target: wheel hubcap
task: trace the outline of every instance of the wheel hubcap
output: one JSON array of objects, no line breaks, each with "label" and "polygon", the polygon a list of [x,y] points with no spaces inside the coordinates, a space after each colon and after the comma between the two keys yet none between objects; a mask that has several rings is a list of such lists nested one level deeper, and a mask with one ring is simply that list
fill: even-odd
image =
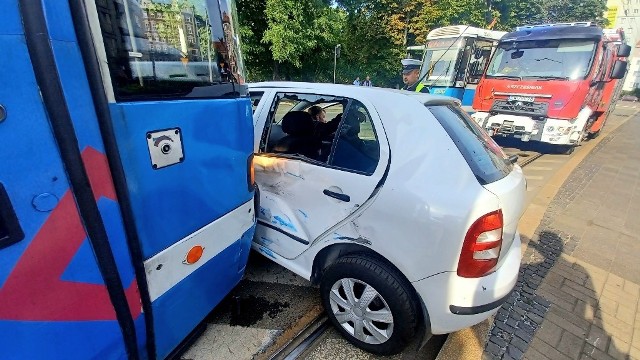
[{"label": "wheel hubcap", "polygon": [[390,308],[382,296],[370,285],[360,280],[349,278],[344,278],[335,282],[331,289],[330,298],[330,303],[332,311],[336,319],[345,330],[357,339],[368,344],[380,344],[385,342],[392,336],[394,321]]}]

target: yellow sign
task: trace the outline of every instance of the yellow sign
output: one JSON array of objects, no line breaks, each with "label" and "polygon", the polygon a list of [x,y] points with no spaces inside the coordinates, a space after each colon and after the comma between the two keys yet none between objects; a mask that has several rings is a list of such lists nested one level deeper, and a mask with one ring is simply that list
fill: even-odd
[{"label": "yellow sign", "polygon": [[605,17],[609,22],[609,27],[612,27],[616,25],[616,19],[618,11],[618,7],[617,5],[613,5],[609,7],[608,7],[605,13]]}]

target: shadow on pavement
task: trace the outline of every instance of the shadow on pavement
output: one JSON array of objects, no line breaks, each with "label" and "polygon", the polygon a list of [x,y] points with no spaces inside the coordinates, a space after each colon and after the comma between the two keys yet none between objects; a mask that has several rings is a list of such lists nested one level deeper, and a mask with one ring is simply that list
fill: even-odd
[{"label": "shadow on pavement", "polygon": [[[506,303],[502,306],[496,315],[483,354],[483,359],[521,359],[533,343],[536,351],[551,359],[570,357],[576,359],[584,355],[591,355],[598,359],[608,352],[607,358],[625,358],[626,354],[619,351],[611,341],[611,337],[604,329],[594,285],[586,270],[578,264],[567,261],[561,256],[566,247],[576,247],[569,234],[545,230],[539,233],[536,239],[531,240],[523,258],[516,287]],[[545,284],[543,293],[547,296],[542,296],[537,294],[553,267],[560,269],[573,269],[571,273],[585,274],[579,278],[569,279],[576,283],[583,295],[577,303],[572,310],[567,308],[573,305],[569,302],[563,302],[562,307],[553,302],[562,302],[561,291],[557,290],[554,295],[554,284]],[[537,331],[544,327],[555,328],[555,332],[545,331],[545,336],[538,336],[534,339]],[[538,358],[529,354],[526,358]],[[552,298],[550,302],[546,297]]]}]

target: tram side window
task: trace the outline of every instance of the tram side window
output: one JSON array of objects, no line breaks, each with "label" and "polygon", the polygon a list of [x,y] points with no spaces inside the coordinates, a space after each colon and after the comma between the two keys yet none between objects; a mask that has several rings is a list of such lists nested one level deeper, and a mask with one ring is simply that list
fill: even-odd
[{"label": "tram side window", "polygon": [[244,72],[239,50],[238,31],[233,25],[236,12],[232,2],[220,2],[216,0],[190,0],[169,2],[161,0],[101,0],[96,3],[107,60],[116,100],[124,101],[189,97],[226,97],[238,95],[238,85],[244,84]]},{"label": "tram side window", "polygon": [[476,40],[474,46],[470,49],[474,49],[472,51],[471,58],[469,64],[468,83],[473,84],[478,84],[483,74],[491,56],[492,48],[492,43],[487,41]]}]

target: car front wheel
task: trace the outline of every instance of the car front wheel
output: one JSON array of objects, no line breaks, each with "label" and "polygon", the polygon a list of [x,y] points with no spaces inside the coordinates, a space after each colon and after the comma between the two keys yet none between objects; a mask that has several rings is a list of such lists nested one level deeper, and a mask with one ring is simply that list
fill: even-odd
[{"label": "car front wheel", "polygon": [[339,259],[325,271],[320,284],[323,305],[332,323],[348,341],[369,352],[382,355],[390,355],[400,352],[414,338],[419,321],[418,305],[415,292],[408,281],[396,270],[385,263],[374,258],[358,255],[360,256],[347,256]]}]

